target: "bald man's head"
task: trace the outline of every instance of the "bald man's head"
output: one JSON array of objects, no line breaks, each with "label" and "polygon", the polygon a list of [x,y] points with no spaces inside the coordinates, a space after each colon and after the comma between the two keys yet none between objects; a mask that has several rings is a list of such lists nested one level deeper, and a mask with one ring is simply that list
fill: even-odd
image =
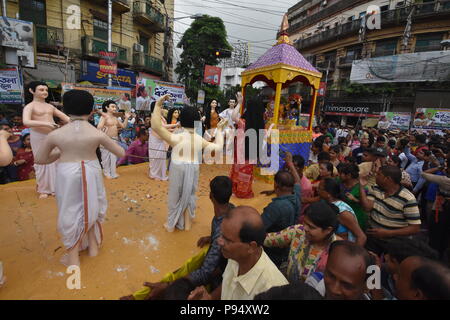
[{"label": "bald man's head", "polygon": [[445,266],[435,261],[422,257],[414,256],[406,258],[400,265],[400,268],[396,282],[397,297],[401,300],[450,300],[450,270]]},{"label": "bald man's head", "polygon": [[264,225],[261,216],[254,208],[246,206],[240,206],[231,210],[225,215],[221,225],[221,236],[218,240],[222,253],[225,258],[234,260],[240,263],[246,263],[250,260],[260,259],[261,249],[266,235]]},{"label": "bald man's head", "polygon": [[239,237],[242,242],[247,243],[254,241],[259,245],[257,246],[262,246],[266,235],[265,228],[261,217],[257,210],[252,207],[248,206],[240,206],[231,210],[225,215],[225,219],[233,220],[235,226],[239,227],[238,232]]},{"label": "bald man's head", "polygon": [[277,172],[274,178],[275,186],[275,188],[278,188],[283,191],[290,191],[292,192],[295,182],[295,180],[293,176],[290,172],[286,171],[281,171]]}]

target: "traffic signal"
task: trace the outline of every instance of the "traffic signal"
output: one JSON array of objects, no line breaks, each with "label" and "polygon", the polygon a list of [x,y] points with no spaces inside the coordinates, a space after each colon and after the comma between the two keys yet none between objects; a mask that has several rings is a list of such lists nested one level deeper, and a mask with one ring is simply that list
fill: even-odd
[{"label": "traffic signal", "polygon": [[221,49],[217,49],[215,52],[216,57],[219,58],[230,58],[232,53],[232,51],[231,50]]}]

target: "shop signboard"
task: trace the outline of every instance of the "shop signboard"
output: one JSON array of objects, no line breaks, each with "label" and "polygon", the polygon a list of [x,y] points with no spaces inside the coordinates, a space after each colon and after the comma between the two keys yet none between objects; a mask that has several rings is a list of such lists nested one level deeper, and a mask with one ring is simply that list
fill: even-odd
[{"label": "shop signboard", "polygon": [[19,20],[5,17],[6,16],[0,16],[0,47],[5,47],[13,49],[17,49],[17,54],[21,60],[21,66],[24,67],[35,68],[36,60],[34,27],[32,22]]},{"label": "shop signboard", "polygon": [[16,66],[11,68],[0,69],[0,103],[7,104],[22,104],[23,102],[22,95],[23,87],[20,74]]},{"label": "shop signboard", "polygon": [[411,117],[411,113],[405,112],[381,112],[380,115],[380,119],[378,123],[378,128],[388,130],[408,130],[410,126]]},{"label": "shop signboard", "polygon": [[[93,83],[108,84],[108,74],[101,71],[98,63],[83,61],[82,68],[83,74],[79,80],[88,81]],[[134,72],[129,70],[118,68],[117,73],[112,76],[112,82],[113,86],[118,87],[136,87],[136,76]]]},{"label": "shop signboard", "polygon": [[124,88],[110,87],[106,88],[102,87],[88,86],[66,83],[62,83],[62,88],[63,94],[68,91],[73,89],[84,90],[89,92],[93,95],[96,109],[101,109],[103,102],[107,100],[112,100],[116,102],[120,109],[121,109],[120,105],[122,104],[122,101],[129,101],[131,94],[131,88]]},{"label": "shop signboard", "polygon": [[167,94],[170,94],[172,97],[169,103],[171,107],[178,106],[183,106],[185,101],[185,86],[178,84],[165,82],[156,80],[145,76],[137,78],[136,93],[136,110],[146,111],[150,111],[151,103],[154,101]]},{"label": "shop signboard", "polygon": [[417,108],[412,126],[413,129],[430,130],[446,130],[450,129],[450,109],[430,108]]}]

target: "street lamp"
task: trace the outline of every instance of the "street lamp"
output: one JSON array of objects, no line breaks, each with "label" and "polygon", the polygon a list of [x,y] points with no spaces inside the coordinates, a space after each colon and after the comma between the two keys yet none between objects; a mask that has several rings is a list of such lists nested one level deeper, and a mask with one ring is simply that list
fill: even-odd
[{"label": "street lamp", "polygon": [[169,18],[170,20],[175,21],[187,18],[196,19],[201,18],[205,15],[201,14],[198,13],[193,15],[183,17],[173,18]]}]

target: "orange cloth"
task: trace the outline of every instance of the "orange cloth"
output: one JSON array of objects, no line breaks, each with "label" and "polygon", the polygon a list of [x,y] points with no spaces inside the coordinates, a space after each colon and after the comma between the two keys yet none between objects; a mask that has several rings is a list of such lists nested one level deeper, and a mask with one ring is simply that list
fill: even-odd
[{"label": "orange cloth", "polygon": [[219,119],[219,115],[216,111],[212,111],[211,114],[211,121],[210,119],[211,128],[216,128],[219,122],[220,118]]}]

